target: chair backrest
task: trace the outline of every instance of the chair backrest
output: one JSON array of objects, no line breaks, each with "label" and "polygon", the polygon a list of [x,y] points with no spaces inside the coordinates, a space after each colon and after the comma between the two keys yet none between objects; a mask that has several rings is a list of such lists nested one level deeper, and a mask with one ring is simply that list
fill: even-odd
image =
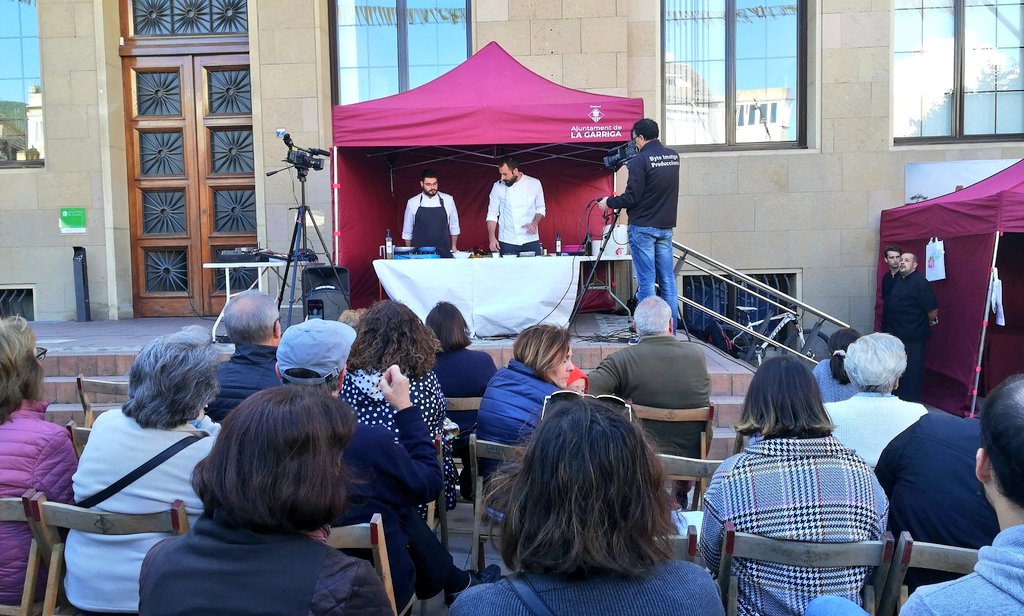
[{"label": "chair backrest", "polygon": [[[443,484],[438,497],[427,504],[426,523],[434,531],[440,529],[441,533],[441,542],[447,551],[448,544],[446,493],[445,485]],[[439,434],[434,439],[435,457],[444,475],[444,439],[443,435]]]},{"label": "chair backrest", "polygon": [[387,547],[381,515],[379,513],[372,516],[370,522],[352,525],[332,527],[327,542],[328,546],[337,549],[350,549],[371,550],[374,568],[381,580],[390,603],[394,612],[398,614]]},{"label": "chair backrest", "polygon": [[128,392],[128,381],[116,381],[85,377],[79,374],[76,380],[77,393],[85,415],[84,424],[85,428],[91,428],[95,418],[93,403],[90,398],[90,394],[101,394],[123,398],[127,398]]},{"label": "chair backrest", "polygon": [[726,522],[718,577],[727,614],[735,614],[738,590],[737,580],[731,572],[733,558],[740,558],[807,568],[848,567],[873,567],[875,570],[869,583],[864,588],[864,608],[870,613],[874,613],[892,561],[895,547],[891,533],[886,532],[882,540],[844,543],[816,543],[769,538],[736,531],[733,522]]},{"label": "chair backrest", "polygon": [[64,535],[60,529],[74,530],[85,533],[112,535],[127,535],[145,533],[164,533],[179,535],[187,532],[189,525],[183,501],[179,499],[174,501],[166,511],[148,514],[133,514],[113,513],[87,509],[62,503],[48,502],[44,494],[38,492],[28,502],[34,525],[38,530],[36,537],[40,543],[49,568],[46,594],[43,603],[43,616],[54,613],[58,605],[69,606],[63,592],[64,558]]},{"label": "chair backrest", "polygon": [[[0,605],[0,615],[7,616],[28,616],[37,612],[41,609],[41,605],[35,605],[35,589],[37,581],[40,558],[38,542],[33,538],[30,543],[26,561],[25,576],[21,601],[18,605]],[[32,520],[27,500],[23,500],[23,497],[0,498],[0,522],[22,522],[29,525]],[[29,490],[25,495],[29,500],[34,494],[34,490]]]},{"label": "chair backrest", "polygon": [[447,411],[474,411],[479,409],[482,398],[480,397],[463,397],[459,398],[447,397]]},{"label": "chair backrest", "polygon": [[708,481],[723,461],[719,460],[709,460],[689,458],[664,454],[659,454],[659,459],[662,463],[670,479],[675,481],[695,479],[693,498],[690,506],[692,510],[702,510],[703,495]]},{"label": "chair backrest", "polygon": [[962,574],[972,573],[978,558],[979,550],[924,542],[915,542],[909,532],[902,531],[896,547],[896,555],[879,602],[879,614],[886,615],[892,614],[894,610],[898,613],[907,599],[907,588],[903,584],[908,568],[917,568]]},{"label": "chair backrest", "polygon": [[78,426],[74,420],[69,420],[65,426],[71,438],[77,457],[80,458],[88,441],[92,429]]},{"label": "chair backrest", "polygon": [[707,457],[713,435],[714,403],[710,401],[709,406],[696,408],[686,409],[663,408],[647,406],[631,403],[634,414],[641,419],[672,422],[703,422],[704,426],[701,437],[701,457]]},{"label": "chair backrest", "polygon": [[697,545],[698,543],[698,533],[695,525],[688,525],[686,535],[676,535],[671,538],[673,545],[673,558],[676,560],[685,560],[689,562],[697,562],[699,558]]},{"label": "chair backrest", "polygon": [[509,462],[516,459],[523,448],[479,439],[476,434],[471,434],[469,442],[470,458],[470,465],[474,488],[473,500],[474,512],[474,518],[473,537],[471,551],[471,562],[481,571],[484,566],[483,540],[490,534],[484,528],[485,509],[483,505],[484,493],[484,479],[480,472],[479,460],[486,459]]}]

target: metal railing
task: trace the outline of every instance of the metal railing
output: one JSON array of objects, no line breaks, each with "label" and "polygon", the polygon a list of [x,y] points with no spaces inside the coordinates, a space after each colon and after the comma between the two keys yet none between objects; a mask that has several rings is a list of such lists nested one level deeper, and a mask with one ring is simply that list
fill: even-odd
[{"label": "metal railing", "polygon": [[[814,364],[822,358],[813,356],[809,350],[819,336],[822,327],[826,322],[838,328],[850,327],[846,323],[754,278],[678,242],[673,241],[675,263],[674,274],[678,280],[684,267],[691,268],[722,282],[763,302],[776,312],[776,317],[788,314],[795,318],[796,328],[803,333],[802,342],[798,348],[787,346],[768,334],[773,326],[771,315],[767,316],[754,328],[682,295],[677,298],[686,306],[701,312],[781,352],[797,351],[797,355]],[[753,357],[755,344],[751,344],[748,353],[743,359],[750,362]],[[803,327],[811,322],[810,328]]]}]

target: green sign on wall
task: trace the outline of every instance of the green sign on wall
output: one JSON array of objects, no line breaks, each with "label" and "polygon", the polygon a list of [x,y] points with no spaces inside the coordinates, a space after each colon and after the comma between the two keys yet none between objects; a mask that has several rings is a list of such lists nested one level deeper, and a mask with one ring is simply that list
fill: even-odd
[{"label": "green sign on wall", "polygon": [[59,228],[61,233],[68,234],[87,233],[86,216],[86,208],[72,207],[60,209],[60,213]]}]

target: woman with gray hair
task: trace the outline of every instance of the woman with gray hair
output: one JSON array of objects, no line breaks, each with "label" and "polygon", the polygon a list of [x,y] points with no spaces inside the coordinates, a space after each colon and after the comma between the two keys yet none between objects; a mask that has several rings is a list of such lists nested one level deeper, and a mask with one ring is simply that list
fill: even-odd
[{"label": "woman with gray hair", "polygon": [[848,346],[845,361],[845,370],[858,393],[849,399],[824,405],[835,427],[833,435],[848,448],[852,449],[874,468],[884,447],[928,411],[922,404],[900,400],[892,394],[906,368],[907,360],[903,342],[890,334],[874,333],[858,339]]},{"label": "woman with gray hair", "polygon": [[[104,412],[96,420],[72,482],[77,505],[117,513],[139,514],[166,511],[175,499],[183,500],[191,522],[195,520],[204,507],[190,484],[193,467],[210,453],[219,425],[205,417],[204,408],[217,392],[218,354],[210,342],[209,332],[196,325],[151,341],[138,355],[129,372],[129,397],[122,408]],[[140,565],[149,549],[164,537],[160,535],[103,535],[70,531],[65,552],[66,566],[65,587],[69,602],[86,613],[95,612],[138,613]],[[117,491],[107,488],[153,459],[160,463]]]}]

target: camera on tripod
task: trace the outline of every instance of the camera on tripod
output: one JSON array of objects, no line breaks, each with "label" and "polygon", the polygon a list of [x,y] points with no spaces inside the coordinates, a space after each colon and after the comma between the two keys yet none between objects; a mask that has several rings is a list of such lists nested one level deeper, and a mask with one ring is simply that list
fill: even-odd
[{"label": "camera on tripod", "polygon": [[609,150],[610,155],[603,158],[603,164],[605,168],[611,171],[616,171],[623,165],[637,155],[639,151],[633,140]]},{"label": "camera on tripod", "polygon": [[323,169],[324,163],[323,159],[317,158],[307,152],[300,149],[290,149],[287,154],[286,162],[298,168],[309,169],[319,171]]}]

